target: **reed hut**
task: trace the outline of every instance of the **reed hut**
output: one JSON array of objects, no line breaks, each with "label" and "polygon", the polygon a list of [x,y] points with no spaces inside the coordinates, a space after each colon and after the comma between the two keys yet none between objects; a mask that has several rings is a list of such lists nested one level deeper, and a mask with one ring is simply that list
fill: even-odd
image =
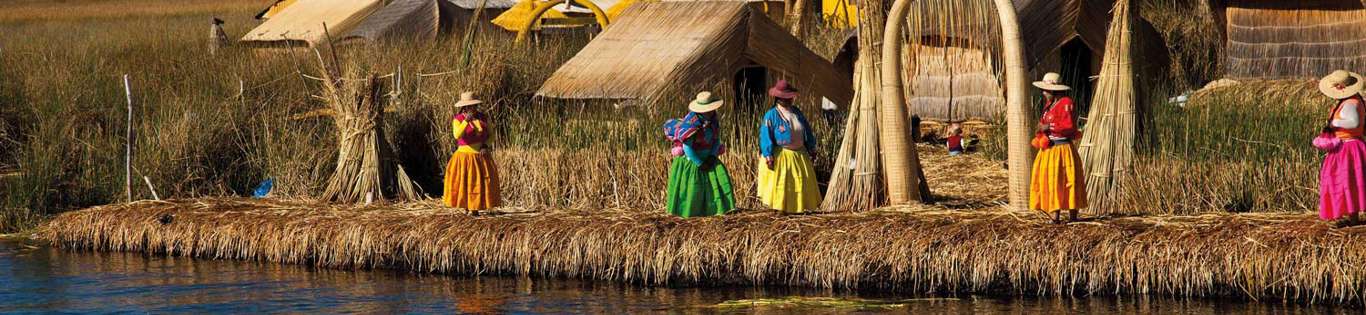
[{"label": "reed hut", "polygon": [[805,92],[804,97],[824,97],[840,104],[848,104],[852,97],[851,81],[836,79],[843,76],[830,62],[809,49],[761,10],[745,2],[731,1],[706,2],[661,2],[639,3],[625,10],[619,19],[555,72],[538,90],[537,96],[567,99],[598,99],[637,102],[682,97],[703,89],[711,89],[719,82],[731,82],[740,91],[763,91],[771,78],[785,78],[794,82]]},{"label": "reed hut", "polygon": [[1366,8],[1366,1],[1348,0],[1307,0],[1285,1],[1250,0],[1212,0],[1214,18],[1220,22],[1226,37],[1224,68],[1226,76],[1235,79],[1301,79],[1316,78],[1337,69],[1355,69],[1359,71],[1366,67]]},{"label": "reed hut", "polygon": [[[909,86],[905,91],[910,114],[928,121],[994,121],[1004,114],[1004,82],[999,21],[995,17],[995,6],[989,1],[961,0],[921,0],[913,4],[909,11],[907,31],[903,40],[903,76]],[[1075,89],[1074,96],[1082,104],[1089,103],[1094,77],[1100,70],[1114,0],[1013,0],[1024,38],[1026,65],[1032,78],[1047,72],[1057,72],[1063,75],[1067,84]],[[1135,41],[1146,58],[1140,66],[1142,73],[1165,73],[1167,50],[1162,35],[1147,21],[1139,20],[1133,28]],[[846,60],[856,53],[857,49],[847,49],[835,60]],[[857,42],[851,38],[846,46]]]},{"label": "reed hut", "polygon": [[431,41],[444,34],[455,33],[458,29],[466,26],[476,10],[487,10],[481,16],[493,16],[514,4],[511,0],[293,0],[279,2],[262,13],[269,18],[241,38],[240,42],[245,45],[258,47],[266,46],[308,47],[325,42],[328,36],[341,43],[407,41]]}]

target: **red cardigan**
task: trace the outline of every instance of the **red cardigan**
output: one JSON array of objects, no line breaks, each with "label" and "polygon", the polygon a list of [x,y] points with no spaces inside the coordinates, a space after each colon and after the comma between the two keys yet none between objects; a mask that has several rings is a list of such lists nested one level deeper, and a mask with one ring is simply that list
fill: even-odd
[{"label": "red cardigan", "polygon": [[1041,118],[1040,123],[1050,127],[1045,134],[1051,138],[1065,138],[1074,140],[1080,137],[1080,134],[1076,128],[1075,121],[1075,107],[1071,98],[1064,96],[1055,101],[1051,106],[1047,107]]}]

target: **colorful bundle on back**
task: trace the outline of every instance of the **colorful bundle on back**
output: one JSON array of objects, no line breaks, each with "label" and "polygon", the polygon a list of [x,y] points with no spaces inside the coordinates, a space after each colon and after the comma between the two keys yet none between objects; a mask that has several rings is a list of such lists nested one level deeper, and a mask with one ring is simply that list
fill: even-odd
[{"label": "colorful bundle on back", "polygon": [[663,126],[665,137],[667,140],[671,141],[671,154],[676,157],[684,154],[682,146],[683,146],[682,142],[683,138],[679,137],[679,135],[682,123],[682,119],[674,118],[676,119],[670,119],[665,122]]}]

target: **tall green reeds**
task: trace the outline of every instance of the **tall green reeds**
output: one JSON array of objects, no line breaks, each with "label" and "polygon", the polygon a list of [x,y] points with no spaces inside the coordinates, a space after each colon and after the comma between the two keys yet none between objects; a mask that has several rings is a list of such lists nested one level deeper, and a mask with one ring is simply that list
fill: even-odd
[{"label": "tall green reeds", "polygon": [[1247,82],[1228,87],[1215,88],[1195,93],[1184,107],[1173,104],[1155,104],[1151,110],[1151,128],[1141,141],[1139,158],[1136,162],[1135,179],[1138,183],[1137,193],[1123,199],[1141,206],[1139,211],[1153,213],[1193,213],[1217,211],[1241,212],[1312,211],[1317,207],[1318,168],[1323,156],[1308,143],[1325,123],[1332,102],[1319,94],[1309,82],[1272,81],[1268,82]]}]

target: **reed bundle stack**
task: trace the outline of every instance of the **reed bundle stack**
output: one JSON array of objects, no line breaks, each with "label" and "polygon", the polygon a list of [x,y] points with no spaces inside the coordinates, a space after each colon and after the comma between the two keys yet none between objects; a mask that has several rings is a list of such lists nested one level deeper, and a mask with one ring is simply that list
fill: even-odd
[{"label": "reed bundle stack", "polygon": [[205,199],[143,202],[105,206],[62,214],[40,229],[40,236],[63,248],[142,252],[151,254],[288,263],[347,269],[382,268],[461,275],[514,275],[581,278],[658,285],[776,285],[893,290],[920,293],[993,293],[1056,296],[1163,295],[1360,304],[1366,296],[1366,227],[1336,229],[1309,214],[1212,214],[1196,216],[1115,217],[1057,226],[1034,213],[991,208],[967,211],[921,206],[818,216],[781,216],[768,211],[746,211],[719,217],[679,219],[658,211],[608,209],[518,212],[471,218],[431,202],[366,208],[270,200]]},{"label": "reed bundle stack", "polygon": [[[325,200],[345,203],[366,202],[394,198],[400,200],[416,200],[420,195],[418,188],[398,161],[397,155],[384,132],[384,114],[383,83],[375,73],[364,74],[357,70],[350,70],[347,74],[365,76],[361,78],[346,78],[334,54],[330,66],[318,53],[322,77],[322,98],[331,110],[336,123],[337,137],[337,160],[335,168],[321,196]],[[353,66],[347,68],[358,69]]]},{"label": "reed bundle stack", "polygon": [[208,43],[208,54],[212,56],[217,54],[222,48],[228,46],[229,42],[228,38],[222,26],[223,21],[217,18],[214,18],[211,25]]},{"label": "reed bundle stack", "polygon": [[1138,16],[1137,7],[1129,0],[1118,0],[1115,4],[1102,67],[1079,149],[1092,210],[1103,211],[1107,208],[1125,206],[1109,202],[1110,191],[1123,189],[1123,183],[1132,173],[1136,134],[1136,116],[1139,101],[1133,61],[1134,41],[1132,25]]}]

